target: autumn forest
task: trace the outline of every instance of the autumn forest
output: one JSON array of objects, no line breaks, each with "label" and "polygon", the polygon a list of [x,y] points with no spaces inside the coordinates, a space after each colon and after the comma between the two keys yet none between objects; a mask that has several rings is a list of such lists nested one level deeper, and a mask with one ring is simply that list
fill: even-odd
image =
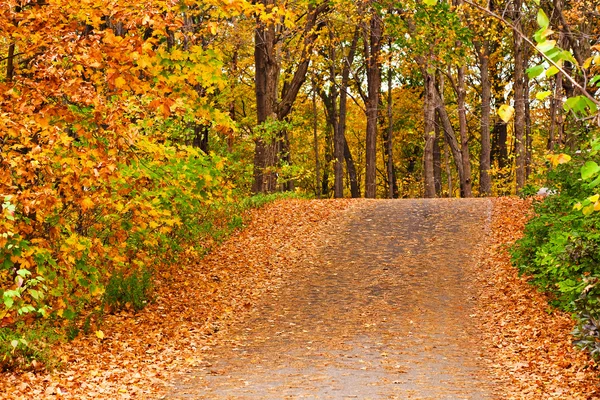
[{"label": "autumn forest", "polygon": [[600,165],[596,163],[599,151],[600,5],[596,0],[322,0],[151,0],[138,2],[115,0],[7,0],[0,3],[0,297],[0,369],[30,368],[46,356],[37,341],[45,342],[59,331],[70,340],[86,333],[103,340],[101,324],[105,314],[143,309],[150,301],[162,266],[194,264],[246,223],[248,212],[276,198],[459,198],[520,195],[524,199],[539,193],[556,195],[535,207],[540,218],[527,225],[525,238],[512,251],[513,263],[549,294],[556,307],[581,315],[580,346],[599,357],[600,346],[592,333],[582,331],[597,310],[595,259],[598,247]]}]

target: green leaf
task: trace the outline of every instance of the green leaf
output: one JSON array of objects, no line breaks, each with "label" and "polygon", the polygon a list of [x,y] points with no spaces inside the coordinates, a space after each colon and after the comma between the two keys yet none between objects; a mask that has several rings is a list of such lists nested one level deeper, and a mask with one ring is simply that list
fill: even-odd
[{"label": "green leaf", "polygon": [[545,12],[540,8],[538,11],[537,18],[537,22],[540,27],[544,29],[548,28],[549,24],[549,20]]},{"label": "green leaf", "polygon": [[5,307],[10,309],[13,305],[14,303],[14,299],[11,297],[7,297],[5,296],[3,300],[4,300]]},{"label": "green leaf", "polygon": [[596,162],[592,161],[587,161],[581,168],[581,176],[583,180],[588,180],[600,172],[600,167]]},{"label": "green leaf", "polygon": [[538,44],[536,47],[540,52],[545,53],[555,48],[556,44],[556,41],[554,40],[547,40]]},{"label": "green leaf", "polygon": [[598,175],[594,180],[587,185],[589,188],[593,188],[597,187],[600,183],[600,175]]},{"label": "green leaf", "polygon": [[589,114],[593,114],[597,112],[597,107],[595,103],[586,97],[582,95],[573,97],[567,99],[562,107],[567,111],[572,111],[578,116],[584,116]]},{"label": "green leaf", "polygon": [[567,61],[568,61],[574,65],[579,65],[578,63],[570,51],[564,50],[560,52],[560,59]]},{"label": "green leaf", "polygon": [[17,271],[17,273],[18,275],[24,278],[29,275],[31,275],[31,272],[29,270],[25,269],[21,269]]},{"label": "green leaf", "polygon": [[536,93],[536,99],[540,101],[542,101],[552,94],[552,91],[546,91],[542,92]]},{"label": "green leaf", "polygon": [[544,66],[542,65],[538,65],[527,69],[527,71],[528,77],[531,79],[535,78],[542,74],[544,71]]}]

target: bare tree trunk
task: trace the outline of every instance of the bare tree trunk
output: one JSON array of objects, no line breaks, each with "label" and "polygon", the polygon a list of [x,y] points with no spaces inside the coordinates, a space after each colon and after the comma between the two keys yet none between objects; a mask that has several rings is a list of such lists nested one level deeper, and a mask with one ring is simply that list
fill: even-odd
[{"label": "bare tree trunk", "polygon": [[7,64],[6,71],[6,80],[10,82],[13,79],[14,75],[14,60],[15,44],[11,43],[8,48]]},{"label": "bare tree trunk", "polygon": [[531,132],[531,122],[529,98],[529,79],[527,75],[525,75],[525,88],[524,98],[526,99],[525,104],[525,179],[528,179],[530,177],[532,170],[532,148],[533,138]]},{"label": "bare tree trunk", "polygon": [[438,123],[439,118],[436,115],[435,124],[435,138],[433,146],[433,162],[434,174],[435,190],[437,198],[442,196],[442,175],[441,156],[441,152],[440,141],[443,141],[443,137],[440,130],[440,126]]},{"label": "bare tree trunk", "polygon": [[516,188],[518,192],[525,184],[526,166],[525,141],[526,117],[526,100],[525,79],[526,57],[523,39],[520,34],[523,30],[522,13],[523,0],[515,0],[514,4],[513,23],[516,28],[513,32],[514,75],[514,95],[515,113],[514,126],[515,148],[515,155],[516,163],[515,167],[516,183]]},{"label": "bare tree trunk", "polygon": [[[463,65],[457,67],[457,82],[456,87],[457,101],[457,105],[459,121],[459,128],[461,144],[462,168],[461,193],[461,197],[472,197],[472,188],[471,173],[470,156],[468,144],[468,130],[466,114],[466,99],[465,76],[466,67]],[[454,5],[459,7],[462,3],[462,0],[454,0]],[[457,40],[456,45],[458,47],[462,47],[462,42]]]},{"label": "bare tree trunk", "polygon": [[[352,181],[352,174],[349,169],[350,165],[355,168],[349,151],[344,150],[347,145],[345,137],[347,109],[347,90],[350,78],[350,70],[354,60],[357,45],[359,37],[359,33],[358,28],[354,34],[347,57],[345,58],[342,70],[342,77],[340,86],[339,101],[339,110],[338,123],[336,127],[334,143],[335,147],[336,168],[338,161],[340,164],[339,171],[336,171],[336,188],[337,186],[338,172],[339,172],[339,184],[342,190],[339,197],[343,197],[343,163],[345,158],[350,178]],[[354,192],[351,188],[352,197],[355,197]],[[354,179],[356,179],[356,171],[354,171]],[[348,158],[350,158],[350,163],[347,162]]]},{"label": "bare tree trunk", "polygon": [[425,142],[423,160],[424,188],[424,197],[429,198],[433,198],[436,196],[434,170],[434,160],[433,155],[435,136],[435,96],[434,92],[436,91],[435,84],[435,75],[425,72],[425,91],[424,114],[425,127],[424,138]]},{"label": "bare tree trunk", "polygon": [[321,198],[320,175],[319,145],[318,140],[318,119],[317,110],[316,93],[316,89],[313,84],[312,102],[313,122],[313,145],[314,149],[315,161],[315,194],[317,198]]},{"label": "bare tree trunk", "polygon": [[388,185],[388,195],[390,199],[397,198],[397,186],[393,158],[393,100],[392,85],[393,83],[391,65],[388,71],[387,83],[388,87],[387,105],[388,127],[386,139],[386,145],[387,161],[386,165],[387,169]]},{"label": "bare tree trunk", "polygon": [[356,168],[346,139],[344,135],[344,155],[346,162],[349,180],[351,193],[351,198],[358,198],[361,196],[359,182],[357,173]]},{"label": "bare tree trunk", "polygon": [[[444,141],[445,145],[444,158],[445,162],[447,177],[448,193],[448,197],[453,197],[453,188],[452,173],[449,152],[450,152],[449,145],[445,142]],[[439,121],[439,116],[438,119]]]},{"label": "bare tree trunk", "polygon": [[466,100],[465,77],[465,66],[461,66],[457,68],[457,101],[459,120],[459,126],[461,142],[461,149],[463,177],[461,184],[461,197],[472,197],[471,178],[471,174],[470,157],[468,143],[468,137],[466,113]]},{"label": "bare tree trunk", "polygon": [[380,55],[382,34],[382,18],[371,4],[370,10],[371,15],[368,33],[368,40],[364,39],[365,55],[367,66],[367,84],[368,90],[366,106],[367,121],[366,134],[366,147],[365,198],[376,198],[376,146],[378,126],[378,111],[380,99],[381,81],[381,64],[379,59]]},{"label": "bare tree trunk", "polygon": [[490,127],[491,97],[491,84],[489,74],[489,61],[490,49],[488,40],[484,40],[483,43],[475,43],[480,66],[481,76],[481,140],[479,192],[480,196],[488,196],[491,192],[491,177],[489,172],[491,168],[491,150]]},{"label": "bare tree trunk", "polygon": [[[255,31],[255,49],[254,53],[255,63],[255,84],[257,115],[257,121],[259,125],[264,123],[270,118],[276,119],[275,106],[277,99],[277,88],[280,66],[275,53],[276,36],[275,27],[272,22],[267,24],[260,22]],[[273,138],[257,138],[255,144],[254,167],[254,181],[252,189],[255,193],[263,193],[275,191],[276,187],[276,177],[273,169],[276,164],[276,144]],[[274,0],[260,0],[266,9],[274,5]]]},{"label": "bare tree trunk", "polygon": [[443,127],[446,140],[452,152],[455,163],[457,169],[458,179],[461,189],[461,195],[463,191],[462,187],[464,180],[461,146],[457,139],[449,116],[445,107],[444,101],[438,90],[434,88],[434,101],[435,108]]}]

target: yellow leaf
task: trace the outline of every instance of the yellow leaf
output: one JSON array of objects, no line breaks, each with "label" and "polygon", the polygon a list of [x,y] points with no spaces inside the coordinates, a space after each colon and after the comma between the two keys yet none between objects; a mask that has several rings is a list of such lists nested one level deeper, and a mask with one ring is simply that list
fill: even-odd
[{"label": "yellow leaf", "polygon": [[93,201],[88,197],[86,197],[82,200],[81,205],[82,209],[85,211],[86,211],[92,208],[94,205]]},{"label": "yellow leaf", "polygon": [[571,160],[571,156],[567,154],[562,153],[557,155],[557,163],[559,164],[563,164],[567,163]]},{"label": "yellow leaf", "polygon": [[115,79],[114,83],[117,88],[121,88],[126,85],[126,80],[121,76],[120,76]]},{"label": "yellow leaf", "polygon": [[499,107],[498,112],[497,112],[500,118],[506,123],[508,123],[512,118],[514,114],[514,108],[509,105],[505,104]]},{"label": "yellow leaf", "polygon": [[573,207],[574,210],[581,210],[583,206],[582,205],[579,201],[578,203],[576,203]]},{"label": "yellow leaf", "polygon": [[561,154],[551,154],[546,156],[545,158],[549,161],[550,161],[553,167],[555,167],[560,164],[564,164],[569,162],[571,160],[571,156],[567,155],[569,154],[559,153]]},{"label": "yellow leaf", "polygon": [[600,211],[600,202],[598,201],[596,201],[594,205],[594,211]]},{"label": "yellow leaf", "polygon": [[104,339],[105,335],[104,334],[101,330],[99,330],[95,332],[96,336],[100,339]]},{"label": "yellow leaf", "polygon": [[595,195],[588,197],[588,199],[591,203],[595,203],[596,202],[600,199],[600,195],[599,194],[595,194]]}]

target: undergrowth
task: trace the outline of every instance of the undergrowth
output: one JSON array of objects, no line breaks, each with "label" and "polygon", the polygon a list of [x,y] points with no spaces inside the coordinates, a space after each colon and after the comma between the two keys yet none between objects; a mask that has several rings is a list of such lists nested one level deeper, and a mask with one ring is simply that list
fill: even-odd
[{"label": "undergrowth", "polygon": [[548,295],[552,306],[572,313],[578,324],[574,330],[575,344],[590,353],[595,360],[600,360],[600,273],[600,214],[596,210],[600,209],[597,196],[598,175],[600,169],[591,168],[595,163],[600,145],[592,140],[590,147],[574,154],[572,159],[557,165],[549,171],[547,184],[551,194],[545,198],[534,202],[535,215],[526,225],[523,237],[515,243],[511,250],[513,264],[519,269],[520,273],[530,277],[530,282]]},{"label": "undergrowth", "polygon": [[[45,368],[53,368],[61,363],[50,352],[51,344],[60,341],[70,341],[83,334],[87,335],[100,329],[104,313],[125,310],[137,312],[153,301],[154,275],[160,266],[180,262],[179,253],[191,247],[200,255],[206,254],[229,237],[235,231],[242,228],[248,221],[248,211],[279,199],[301,197],[294,193],[275,193],[246,197],[239,201],[223,202],[206,209],[203,215],[198,216],[202,222],[193,226],[193,232],[175,231],[163,239],[162,243],[169,248],[153,253],[154,265],[144,265],[123,263],[120,269],[113,271],[103,286],[101,304],[90,303],[73,310],[68,309],[61,311],[60,318],[52,313],[48,313],[44,319],[31,313],[27,318],[8,323],[0,329],[0,370],[35,370]],[[190,226],[194,221],[188,221],[183,226]]]}]

